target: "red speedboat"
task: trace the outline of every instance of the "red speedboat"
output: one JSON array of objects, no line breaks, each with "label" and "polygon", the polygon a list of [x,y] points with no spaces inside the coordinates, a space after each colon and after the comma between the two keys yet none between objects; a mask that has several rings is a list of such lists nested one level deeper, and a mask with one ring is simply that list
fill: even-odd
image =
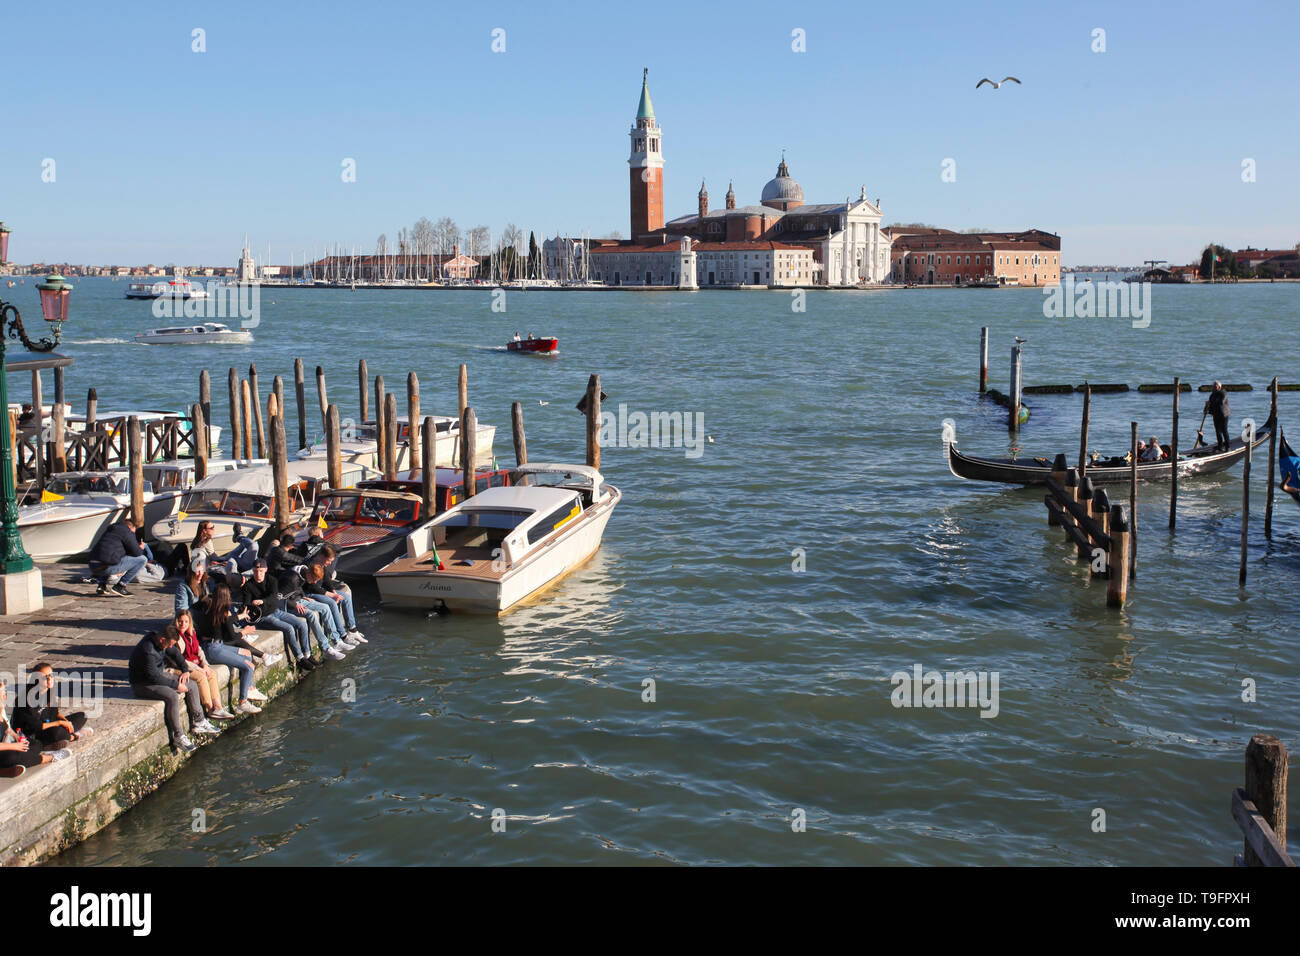
[{"label": "red speedboat", "polygon": [[553,355],[558,353],[558,338],[548,337],[537,338],[530,336],[527,338],[508,342],[507,347],[508,351],[546,355]]}]

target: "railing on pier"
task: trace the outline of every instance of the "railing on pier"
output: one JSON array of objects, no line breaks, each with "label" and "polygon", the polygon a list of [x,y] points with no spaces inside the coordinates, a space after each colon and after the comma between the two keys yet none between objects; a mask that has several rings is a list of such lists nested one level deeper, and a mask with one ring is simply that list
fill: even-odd
[{"label": "railing on pier", "polygon": [[[40,434],[34,427],[15,431],[14,458],[19,482],[35,480],[38,474],[37,463],[42,464],[41,475],[46,476],[65,471],[95,471],[130,466],[126,416],[98,420],[79,431],[64,428],[62,456],[58,455],[52,427],[47,426]],[[144,461],[156,461],[195,457],[197,452],[191,418],[171,416],[141,422]]]}]

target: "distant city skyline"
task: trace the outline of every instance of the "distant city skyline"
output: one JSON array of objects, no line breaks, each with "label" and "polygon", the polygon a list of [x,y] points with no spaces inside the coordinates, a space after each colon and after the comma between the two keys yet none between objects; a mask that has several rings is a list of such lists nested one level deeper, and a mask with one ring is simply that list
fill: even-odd
[{"label": "distant city skyline", "polygon": [[[1060,234],[1062,265],[1195,261],[1209,241],[1230,247],[1291,248],[1300,240],[1300,134],[1269,91],[1292,88],[1291,50],[1300,12],[1278,5],[1260,17],[1229,17],[1207,2],[1180,5],[1177,13],[1111,2],[1063,12],[1024,2],[989,9],[939,2],[918,17],[915,8],[751,3],[729,8],[666,2],[653,7],[498,5],[484,11],[395,3],[376,13],[338,2],[313,3],[310,14],[234,0],[206,12],[143,1],[129,12],[96,6],[60,15],[53,44],[31,42],[51,27],[47,13],[31,7],[7,10],[6,148],[0,155],[0,218],[12,232],[13,262],[234,265],[246,232],[257,258],[284,264],[336,244],[365,254],[423,216],[502,232],[508,222],[538,236],[627,233],[627,136],[643,66],[648,68],[663,139],[665,213],[669,219],[693,212],[701,180],[719,197],[733,181],[738,195],[755,198],[782,156],[810,196],[879,196],[884,222],[924,222],[947,228],[1041,229]],[[1016,75],[1023,83],[975,89],[979,77]]]}]

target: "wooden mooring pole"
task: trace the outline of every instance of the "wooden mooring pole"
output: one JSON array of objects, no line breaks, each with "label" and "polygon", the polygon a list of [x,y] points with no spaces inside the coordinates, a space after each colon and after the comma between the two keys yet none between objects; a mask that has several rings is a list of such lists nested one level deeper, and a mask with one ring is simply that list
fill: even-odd
[{"label": "wooden mooring pole", "polygon": [[1266,539],[1271,540],[1271,535],[1275,487],[1275,470],[1278,428],[1277,423],[1278,401],[1278,380],[1275,375],[1269,386],[1271,394],[1270,419],[1273,423],[1270,435],[1268,469],[1268,484],[1266,502],[1264,529]]},{"label": "wooden mooring pole", "polygon": [[[468,406],[467,373],[467,368],[466,364],[460,364],[458,371],[458,421],[463,424],[465,411]],[[460,453],[463,449],[464,445],[463,441],[453,448],[453,455]],[[461,467],[464,464],[462,460]]]},{"label": "wooden mooring pole", "polygon": [[86,408],[86,431],[92,431],[97,419],[97,408],[98,400],[96,388],[88,388]]},{"label": "wooden mooring pole", "polygon": [[522,409],[520,402],[513,402],[511,408],[512,430],[514,449],[517,466],[521,466],[527,463],[527,450]]},{"label": "wooden mooring pole", "polygon": [[599,374],[592,374],[588,382],[586,401],[586,465],[597,469],[601,467],[600,425],[601,415],[601,382]]},{"label": "wooden mooring pole", "polygon": [[392,481],[396,480],[397,466],[397,406],[395,393],[386,393],[384,404],[384,448],[383,453],[384,467],[383,471],[385,480]]},{"label": "wooden mooring pole", "polygon": [[325,427],[328,404],[324,367],[318,365],[316,368],[316,376],[320,418],[323,429]]},{"label": "wooden mooring pole", "polygon": [[1087,458],[1087,448],[1089,435],[1090,415],[1091,386],[1085,382],[1084,392],[1080,439],[1079,468],[1081,474],[1086,474]]},{"label": "wooden mooring pole", "polygon": [[282,410],[276,404],[272,396],[271,405],[275,411],[269,416],[270,432],[270,451],[272,472],[274,487],[274,520],[281,533],[290,526],[291,512],[288,487],[287,450]]},{"label": "wooden mooring pole", "polygon": [[210,453],[211,443],[211,437],[210,428],[212,420],[211,413],[211,384],[209,372],[205,369],[200,372],[199,389],[199,403],[202,413],[202,419],[205,428],[204,441]]},{"label": "wooden mooring pole", "polygon": [[208,468],[208,433],[202,403],[196,403],[191,407],[192,433],[194,441],[194,464],[195,480],[199,481],[207,476]]},{"label": "wooden mooring pole", "polygon": [[1019,344],[1012,347],[1011,358],[1009,404],[1010,412],[1009,423],[1009,430],[1018,431],[1022,398],[1022,350]]},{"label": "wooden mooring pole", "polygon": [[408,421],[407,430],[408,437],[407,462],[407,469],[414,469],[421,460],[420,448],[421,430],[420,426],[421,418],[419,383],[416,372],[410,371],[407,378]]},{"label": "wooden mooring pole", "polygon": [[128,430],[130,506],[132,520],[137,529],[143,528],[144,520],[143,479],[143,463],[142,436],[139,419],[135,416],[130,416],[127,425]]},{"label": "wooden mooring pole", "polygon": [[276,400],[276,405],[279,414],[282,420],[285,418],[286,412],[283,389],[283,381],[281,376],[277,374],[273,377],[272,392]]},{"label": "wooden mooring pole", "polygon": [[462,469],[465,493],[467,499],[476,493],[475,466],[477,451],[477,419],[473,407],[466,407],[465,412],[461,420],[461,449]]},{"label": "wooden mooring pole", "polygon": [[1171,472],[1170,495],[1169,529],[1173,531],[1176,525],[1176,513],[1178,478],[1178,449],[1179,409],[1181,389],[1181,377],[1175,377],[1173,391],[1171,450]]},{"label": "wooden mooring pole", "polygon": [[240,398],[243,424],[242,439],[243,458],[251,460],[253,456],[253,413],[250,389],[248,379],[240,381]]},{"label": "wooden mooring pole", "polygon": [[231,457],[236,460],[240,459],[242,449],[239,386],[239,381],[236,368],[230,367],[228,377],[231,435]]},{"label": "wooden mooring pole", "polygon": [[1126,600],[1129,577],[1129,560],[1130,556],[1129,527],[1122,505],[1116,504],[1111,507],[1108,526],[1111,545],[1108,562],[1107,604],[1112,607],[1122,607]]},{"label": "wooden mooring pole", "polygon": [[[1244,791],[1246,798],[1252,802],[1266,823],[1271,827],[1282,852],[1286,852],[1288,757],[1285,745],[1277,736],[1266,734],[1254,734],[1246,747]],[[1247,838],[1242,860],[1246,866],[1266,866]]]},{"label": "wooden mooring pole", "polygon": [[1241,536],[1241,548],[1239,574],[1239,587],[1244,587],[1247,580],[1247,562],[1248,540],[1250,475],[1252,463],[1252,448],[1254,435],[1252,431],[1246,444],[1246,450],[1243,467],[1242,513]]},{"label": "wooden mooring pole", "polygon": [[436,426],[434,420],[430,417],[421,422],[422,440],[421,444],[422,454],[421,468],[422,506],[420,517],[422,521],[430,519],[436,512],[436,457],[435,446]]},{"label": "wooden mooring pole", "polygon": [[327,479],[331,488],[340,489],[342,482],[340,421],[338,409],[336,405],[331,404],[328,408],[326,414],[326,423]]},{"label": "wooden mooring pole", "polygon": [[376,450],[376,456],[377,464],[381,472],[386,472],[385,459],[387,445],[386,440],[386,428],[384,379],[382,375],[376,375],[374,381],[375,394],[374,411]]},{"label": "wooden mooring pole", "polygon": [[[56,391],[56,400],[52,407],[51,418],[52,439],[51,448],[51,473],[61,473],[67,471],[64,402],[58,399]],[[63,370],[56,368],[56,373]]]},{"label": "wooden mooring pole", "polygon": [[294,367],[297,418],[298,422],[299,444],[299,449],[307,447],[307,435],[305,415],[305,393],[304,366],[301,358],[295,358]]},{"label": "wooden mooring pole", "polygon": [[366,359],[360,358],[358,364],[359,395],[360,407],[360,421],[363,423],[369,420],[369,379]]},{"label": "wooden mooring pole", "polygon": [[1137,517],[1136,504],[1137,500],[1138,432],[1138,422],[1131,421],[1130,486],[1129,531],[1130,542],[1129,575],[1131,580],[1135,580],[1136,576],[1137,556]]},{"label": "wooden mooring pole", "polygon": [[265,458],[267,450],[266,445],[266,435],[258,384],[256,365],[250,363],[248,379],[251,396],[251,402],[255,417],[256,430],[257,458]]},{"label": "wooden mooring pole", "polygon": [[981,327],[980,336],[979,390],[981,394],[987,392],[988,380],[988,355],[989,327]]}]

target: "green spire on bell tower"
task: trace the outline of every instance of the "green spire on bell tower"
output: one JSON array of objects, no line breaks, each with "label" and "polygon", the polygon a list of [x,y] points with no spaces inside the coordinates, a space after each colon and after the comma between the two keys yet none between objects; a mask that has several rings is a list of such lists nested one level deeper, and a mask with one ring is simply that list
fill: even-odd
[{"label": "green spire on bell tower", "polygon": [[643,68],[643,85],[638,108],[637,121],[646,120],[654,121],[655,116],[648,88],[647,77],[648,79],[648,68]]}]

